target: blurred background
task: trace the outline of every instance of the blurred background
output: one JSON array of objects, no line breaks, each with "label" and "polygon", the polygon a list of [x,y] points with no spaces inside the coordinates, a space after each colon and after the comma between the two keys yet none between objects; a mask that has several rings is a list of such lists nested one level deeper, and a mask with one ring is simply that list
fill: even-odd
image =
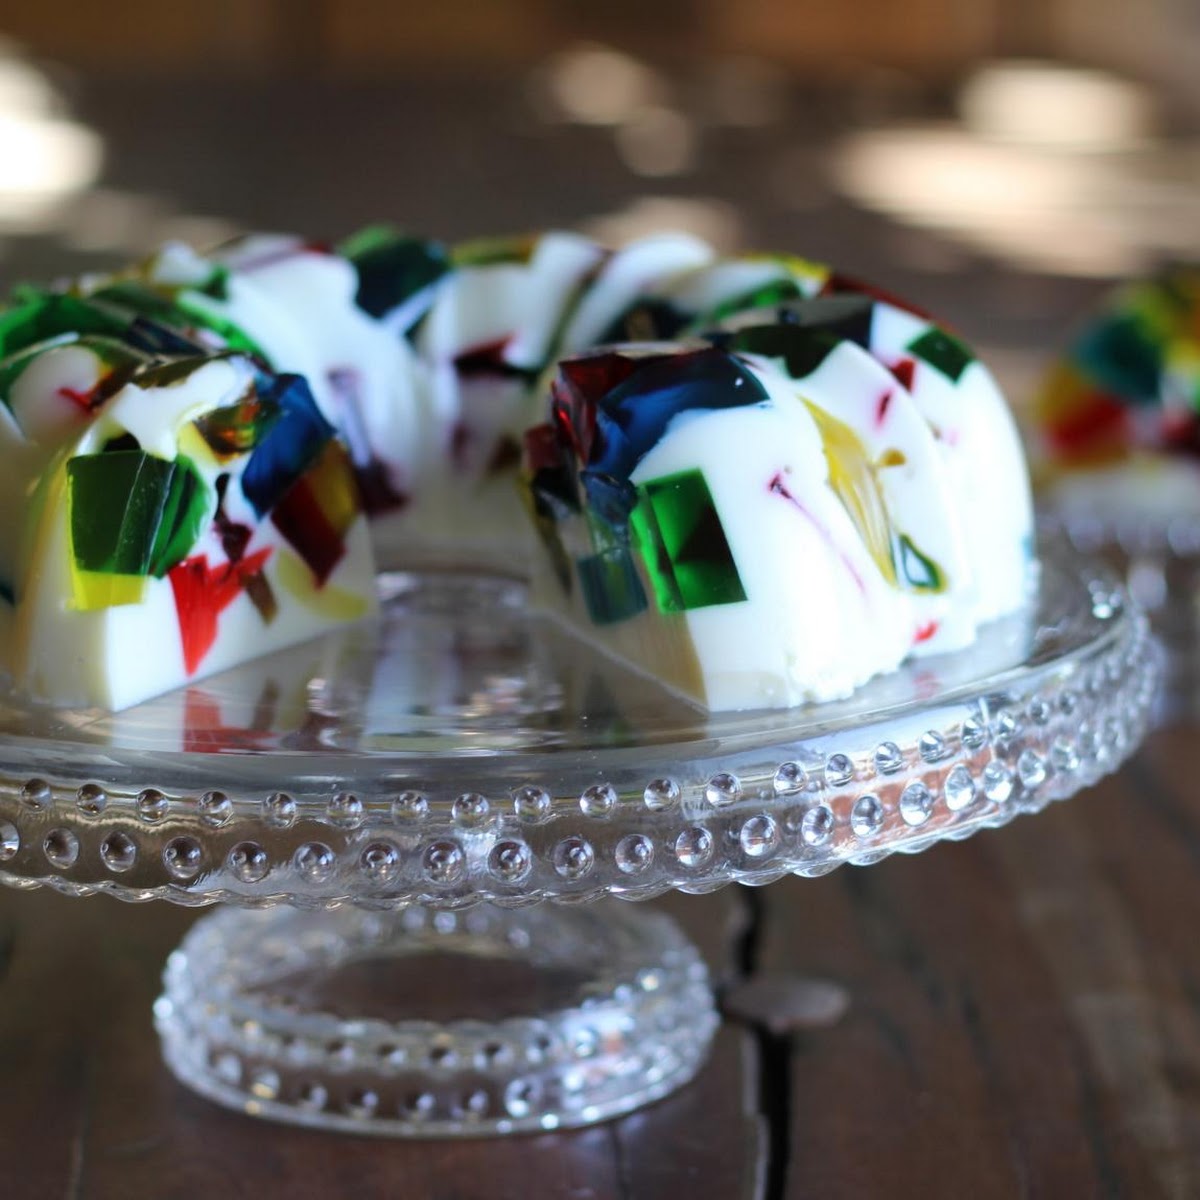
[{"label": "blurred background", "polygon": [[0,284],[117,264],[172,236],[208,244],[249,228],[291,229],[324,241],[380,218],[442,238],[569,225],[616,240],[662,227],[688,227],[727,248],[778,248],[829,261],[912,297],[978,342],[1016,396],[1099,287],[1170,257],[1194,257],[1200,235],[1200,6],[1189,0],[481,0],[84,0],[42,5],[0,1]]}]

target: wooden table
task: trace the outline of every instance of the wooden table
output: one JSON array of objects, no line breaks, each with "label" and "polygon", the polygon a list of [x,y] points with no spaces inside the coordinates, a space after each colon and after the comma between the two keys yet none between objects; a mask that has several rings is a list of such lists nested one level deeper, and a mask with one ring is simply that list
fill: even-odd
[{"label": "wooden table", "polygon": [[159,1060],[150,1014],[163,960],[195,915],[166,905],[127,906],[108,899],[72,900],[48,892],[0,893],[0,1193],[8,1200],[169,1200],[196,1197],[383,1197],[419,1200],[603,1200],[840,1197],[1185,1197],[1200,1194],[1200,793],[1185,773],[1199,758],[1194,728],[1160,730],[1122,773],[1075,800],[966,842],[825,877],[665,902],[704,948],[733,1011],[766,1013],[764,1020],[726,1019],[707,1067],[694,1085],[645,1111],[587,1131],[476,1142],[399,1143],[313,1133],[241,1118],[195,1097],[174,1082]]}]

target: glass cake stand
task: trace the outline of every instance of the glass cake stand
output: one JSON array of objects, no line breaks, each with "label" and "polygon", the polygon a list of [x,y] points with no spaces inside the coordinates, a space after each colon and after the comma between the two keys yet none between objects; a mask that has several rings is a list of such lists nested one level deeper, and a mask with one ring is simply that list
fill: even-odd
[{"label": "glass cake stand", "polygon": [[1158,722],[1200,716],[1200,522],[1196,518],[1129,515],[1118,519],[1108,514],[1083,515],[1077,512],[1066,513],[1047,507],[1039,515],[1039,529],[1044,543],[1064,545],[1068,552],[1101,561],[1123,581],[1127,591],[1149,618],[1154,635],[1164,650],[1164,678],[1154,714]]},{"label": "glass cake stand", "polygon": [[[430,573],[382,577],[383,618],[118,713],[40,709],[0,695],[0,881],[16,887],[223,907],[198,921],[169,960],[155,1015],[167,1063],[182,1081],[212,1099],[247,1113],[314,1126],[402,1137],[489,1134],[582,1125],[621,1114],[676,1089],[698,1071],[718,1021],[701,957],[662,913],[609,903],[579,907],[606,896],[635,899],[824,873],[970,835],[1074,794],[1117,766],[1142,738],[1155,691],[1159,660],[1144,619],[1111,576],[1074,561],[1046,563],[1028,611],[990,626],[968,651],[915,661],[838,702],[784,711],[705,715],[617,665],[528,608],[522,583],[491,577]],[[476,994],[443,996],[468,979]]]}]

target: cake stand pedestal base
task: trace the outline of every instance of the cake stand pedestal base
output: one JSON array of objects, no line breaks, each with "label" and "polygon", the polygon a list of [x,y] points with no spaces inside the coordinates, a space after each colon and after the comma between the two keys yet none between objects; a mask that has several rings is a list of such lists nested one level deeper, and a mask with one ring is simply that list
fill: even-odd
[{"label": "cake stand pedestal base", "polygon": [[250,912],[224,908],[198,921],[168,962],[155,1016],[167,1062],[180,1081],[211,1099],[247,1114],[332,1130],[396,1137],[482,1136],[579,1126],[603,1121],[657,1100],[690,1080],[701,1066],[718,1023],[705,965],[674,923],[663,914],[608,901],[585,909],[554,906],[512,909],[483,905],[457,912],[413,907],[392,913],[345,907],[323,912],[281,908]]}]

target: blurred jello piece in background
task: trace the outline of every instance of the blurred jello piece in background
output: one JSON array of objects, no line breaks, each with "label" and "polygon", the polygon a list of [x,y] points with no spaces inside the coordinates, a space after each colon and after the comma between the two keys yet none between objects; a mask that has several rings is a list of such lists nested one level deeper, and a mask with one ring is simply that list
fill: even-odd
[{"label": "blurred jello piece in background", "polygon": [[1134,593],[1151,614],[1171,656],[1169,706],[1171,712],[1192,711],[1200,695],[1200,265],[1173,263],[1150,277],[1123,284],[1107,294],[1076,330],[1067,347],[1046,372],[1031,409],[1032,454],[1045,523],[1081,548],[1104,553],[1128,578]]}]

